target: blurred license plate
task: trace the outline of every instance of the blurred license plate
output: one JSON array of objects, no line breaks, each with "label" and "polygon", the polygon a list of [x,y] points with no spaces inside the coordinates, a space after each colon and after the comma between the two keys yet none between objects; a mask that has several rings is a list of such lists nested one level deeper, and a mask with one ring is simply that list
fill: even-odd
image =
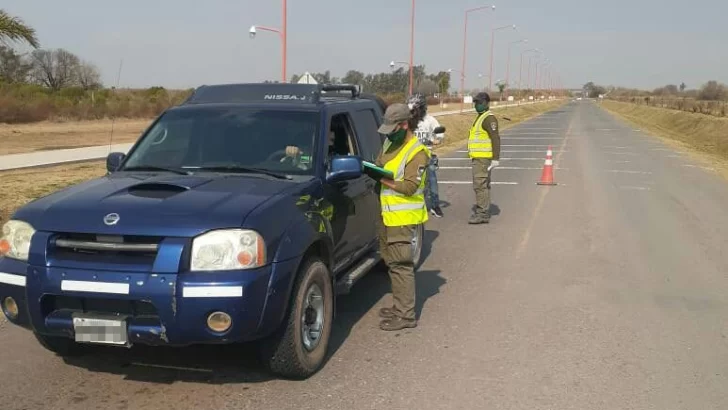
[{"label": "blurred license plate", "polygon": [[73,323],[76,342],[100,344],[124,345],[128,344],[126,320],[122,319],[108,319],[96,317],[82,316],[73,316]]}]

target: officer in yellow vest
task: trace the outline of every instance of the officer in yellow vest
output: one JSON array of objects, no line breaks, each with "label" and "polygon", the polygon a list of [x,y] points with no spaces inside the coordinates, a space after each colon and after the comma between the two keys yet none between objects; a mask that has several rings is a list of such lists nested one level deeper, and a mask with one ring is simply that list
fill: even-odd
[{"label": "officer in yellow vest", "polygon": [[380,325],[381,330],[392,331],[416,327],[417,323],[415,312],[415,271],[412,241],[416,226],[429,220],[424,195],[426,179],[426,170],[430,160],[430,153],[416,137],[414,133],[421,118],[415,118],[406,104],[393,104],[386,109],[383,123],[378,132],[387,136],[383,148],[375,162],[379,166],[393,173],[394,179],[380,178],[381,220],[379,226],[379,240],[381,254],[388,268],[392,286],[393,306],[380,309],[379,314],[383,319]]},{"label": "officer in yellow vest", "polygon": [[500,145],[500,138],[498,130],[498,121],[489,109],[490,97],[487,93],[481,92],[476,95],[473,101],[478,115],[470,131],[468,142],[468,152],[472,162],[473,184],[476,200],[476,204],[468,224],[479,224],[488,223],[490,218],[490,192],[491,170],[499,165]]}]

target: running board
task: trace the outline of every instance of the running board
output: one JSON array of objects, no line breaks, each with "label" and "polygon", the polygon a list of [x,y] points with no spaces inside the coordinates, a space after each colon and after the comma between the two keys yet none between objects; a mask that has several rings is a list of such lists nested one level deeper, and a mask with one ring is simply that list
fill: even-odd
[{"label": "running board", "polygon": [[336,284],[336,295],[348,294],[355,283],[374,267],[381,259],[381,258],[378,252],[372,252],[366,256],[356,265],[339,279]]}]

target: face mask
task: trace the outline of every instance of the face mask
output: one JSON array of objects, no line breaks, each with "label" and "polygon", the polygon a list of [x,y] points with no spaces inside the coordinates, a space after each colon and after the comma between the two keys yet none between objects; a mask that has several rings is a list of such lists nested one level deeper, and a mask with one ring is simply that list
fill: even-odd
[{"label": "face mask", "polygon": [[406,135],[406,129],[401,129],[397,131],[396,131],[391,134],[387,135],[387,138],[393,143],[398,143],[402,141]]},{"label": "face mask", "polygon": [[475,104],[475,108],[476,112],[481,113],[487,111],[488,107],[488,105],[482,104]]}]

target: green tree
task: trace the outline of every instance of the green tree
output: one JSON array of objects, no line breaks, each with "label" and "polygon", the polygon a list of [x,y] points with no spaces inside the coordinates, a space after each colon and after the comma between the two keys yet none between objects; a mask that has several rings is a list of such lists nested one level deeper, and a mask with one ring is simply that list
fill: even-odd
[{"label": "green tree", "polygon": [[683,82],[681,83],[679,88],[681,93],[684,92],[685,88],[686,88],[686,84]]},{"label": "green tree", "polygon": [[19,18],[9,15],[4,9],[0,9],[0,41],[8,40],[13,41],[25,41],[33,47],[37,49],[40,45],[36,35],[35,29],[26,24]]}]

